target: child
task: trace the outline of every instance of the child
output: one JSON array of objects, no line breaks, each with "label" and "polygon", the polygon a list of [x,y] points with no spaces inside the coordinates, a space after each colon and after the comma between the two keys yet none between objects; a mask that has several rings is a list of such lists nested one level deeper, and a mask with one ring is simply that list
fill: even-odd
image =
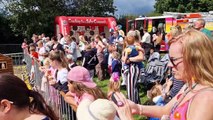
[{"label": "child", "polygon": [[108,45],[108,50],[109,54],[108,59],[108,72],[111,76],[112,72],[112,59],[113,61],[112,55],[115,50],[116,52],[116,48],[115,45]]},{"label": "child", "polygon": [[[134,39],[130,39],[126,38],[125,41],[126,45],[127,45],[125,49],[124,50],[124,62],[125,64],[123,66],[124,74],[128,72],[129,70],[129,64],[128,66],[127,61],[130,57],[134,57],[138,55],[139,54],[138,51],[142,51],[144,50],[140,47],[133,44],[135,43]],[[137,64],[141,67],[143,66],[142,63],[143,62],[134,62]]]},{"label": "child", "polygon": [[[160,106],[164,106],[165,104],[164,99],[162,95],[162,89],[163,89],[162,85],[158,84],[160,83],[155,83],[157,84],[151,88],[152,89],[148,91],[147,94],[148,98],[149,98],[156,104],[154,105]],[[148,120],[161,120],[158,118],[151,118]]]},{"label": "child", "polygon": [[110,81],[108,85],[108,93],[107,98],[110,99],[111,99],[111,96],[113,92],[120,92],[120,80],[118,75],[116,74],[112,74],[111,79],[110,77]]},{"label": "child", "polygon": [[138,82],[140,78],[140,72],[143,66],[142,61],[134,62],[130,61],[130,57],[131,58],[135,57],[139,55],[142,57],[144,57],[138,53],[144,50],[139,46],[135,45],[136,36],[137,36],[136,32],[134,31],[130,31],[127,33],[127,37],[126,40],[127,46],[124,51],[124,53],[122,57],[122,61],[124,62],[123,67],[123,76],[127,77],[126,78],[127,86],[126,85],[128,98],[134,102],[139,104],[140,102],[139,91]]},{"label": "child", "polygon": [[35,80],[35,63],[38,59],[38,53],[36,51],[36,47],[31,43],[29,46],[29,52],[32,59],[31,66],[32,64],[30,72],[30,83],[32,87],[33,85],[33,88],[36,81]]},{"label": "child", "polygon": [[70,54],[66,55],[66,56],[68,64],[68,68],[70,69],[78,65],[76,63],[73,59],[73,56]]},{"label": "child", "polygon": [[27,39],[25,38],[23,42],[21,48],[22,46],[23,52],[24,54],[28,54],[28,48]]},{"label": "child", "polygon": [[92,101],[93,101],[99,98],[106,98],[105,94],[95,85],[97,84],[93,82],[90,76],[90,75],[89,71],[85,68],[80,66],[75,66],[77,67],[72,68],[69,72],[67,76],[68,82],[68,86],[69,90],[64,97],[65,97],[65,101],[71,105],[74,110],[76,110],[78,105],[80,104],[82,100],[88,99]]},{"label": "child", "polygon": [[112,54],[112,59],[113,57],[112,64],[112,75],[114,75],[115,77],[115,75],[119,77],[120,76],[121,68],[120,58],[120,54],[118,52],[114,51]]},{"label": "child", "polygon": [[[49,93],[49,86],[47,78],[48,75],[51,75],[51,71],[50,60],[49,58],[45,58],[43,62],[44,66],[40,66],[39,68],[41,72],[45,73],[44,74],[41,80],[42,80],[41,83],[41,92],[43,96],[46,96],[43,98],[47,98],[47,94],[44,93]],[[46,99],[46,101],[48,100],[50,99]]]},{"label": "child", "polygon": [[85,48],[85,53],[84,51],[82,66],[86,68],[90,73],[91,79],[93,78],[95,71],[95,67],[98,63],[98,58],[97,60],[96,52],[94,48],[92,49],[91,45],[86,45]]},{"label": "child", "polygon": [[77,116],[78,120],[120,120],[115,118],[116,116],[116,110],[114,106],[113,105],[112,101],[110,101],[106,99],[98,99],[94,101],[92,101],[86,100],[82,101],[78,108],[77,112]]}]

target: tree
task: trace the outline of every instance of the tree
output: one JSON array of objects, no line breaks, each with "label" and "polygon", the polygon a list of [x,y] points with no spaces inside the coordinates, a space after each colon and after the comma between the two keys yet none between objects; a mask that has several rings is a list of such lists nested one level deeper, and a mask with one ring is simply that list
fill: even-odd
[{"label": "tree", "polygon": [[62,0],[32,0],[22,0],[18,1],[12,0],[6,4],[6,8],[10,22],[10,26],[15,33],[18,34],[22,34],[22,35],[30,37],[33,33],[37,33],[41,32],[48,33],[53,33],[54,17],[58,15],[65,15],[63,14],[67,13],[65,6],[65,2]]},{"label": "tree", "polygon": [[75,15],[84,16],[105,16],[114,15],[114,13],[116,9],[115,5],[114,7],[113,4],[113,0],[73,0],[73,3],[75,11]]},{"label": "tree", "polygon": [[113,0],[97,0],[99,1],[93,0],[17,0],[1,0],[0,2],[4,3],[7,13],[7,15],[10,21],[10,26],[12,29],[16,34],[20,34],[28,37],[28,38],[34,33],[40,34],[41,33],[45,33],[48,35],[52,35],[54,32],[54,20],[55,16],[59,16],[63,15],[64,16],[69,15],[96,16],[100,16],[113,15],[116,8],[113,5]]},{"label": "tree", "polygon": [[164,11],[171,12],[207,12],[213,10],[213,4],[212,0],[156,0],[156,2],[154,6],[156,11],[156,12],[163,13]]},{"label": "tree", "polygon": [[12,34],[14,34],[10,28],[9,24],[9,20],[5,17],[4,13],[0,13],[0,27],[1,25],[0,30],[1,36],[0,34],[1,39],[0,43],[6,43],[10,42],[15,39],[15,36]]}]

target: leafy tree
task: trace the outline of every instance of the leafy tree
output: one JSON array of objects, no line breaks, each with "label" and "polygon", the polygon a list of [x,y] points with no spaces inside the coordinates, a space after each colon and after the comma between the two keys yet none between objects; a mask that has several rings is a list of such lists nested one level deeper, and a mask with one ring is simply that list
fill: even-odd
[{"label": "leafy tree", "polygon": [[53,33],[54,17],[58,15],[65,15],[63,14],[67,13],[66,9],[64,6],[65,2],[62,0],[32,0],[22,0],[18,1],[14,0],[12,0],[5,5],[9,18],[10,22],[10,26],[15,33],[24,35],[25,36],[30,36],[34,33],[44,32],[45,33]]},{"label": "leafy tree", "polygon": [[1,25],[0,30],[1,36],[0,34],[1,39],[1,43],[5,43],[7,41],[11,38],[12,35],[13,37],[12,32],[10,28],[8,22],[8,18],[7,20],[3,13],[0,13],[0,27]]},{"label": "leafy tree", "polygon": [[156,10],[156,12],[163,13],[164,11],[173,12],[207,12],[213,10],[213,4],[212,0],[156,0],[156,2],[154,6]]},{"label": "leafy tree", "polygon": [[97,0],[99,1],[93,0],[17,0],[0,0],[1,3],[3,3],[6,9],[8,17],[10,21],[10,26],[12,29],[16,34],[20,34],[28,37],[28,38],[34,33],[40,34],[41,33],[45,33],[48,35],[50,35],[54,33],[54,20],[55,16],[77,15],[80,16],[80,15],[85,16],[100,16],[113,15],[116,9],[113,5],[113,0]]},{"label": "leafy tree", "polygon": [[115,9],[116,11],[116,7],[114,6],[113,5],[113,0],[73,0],[73,3],[75,11],[75,15],[86,16],[105,16],[114,15]]}]

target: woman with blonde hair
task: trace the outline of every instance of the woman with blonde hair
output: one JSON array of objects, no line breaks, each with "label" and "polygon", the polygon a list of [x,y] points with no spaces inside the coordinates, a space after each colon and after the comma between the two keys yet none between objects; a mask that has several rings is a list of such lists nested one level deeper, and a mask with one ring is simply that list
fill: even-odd
[{"label": "woman with blonde hair", "polygon": [[[192,29],[171,40],[170,43],[170,49],[169,51],[170,61],[167,65],[172,68],[172,71],[176,79],[182,80],[186,83],[179,92],[169,103],[162,107],[158,106],[148,106],[136,104],[128,100],[124,99],[122,94],[117,93],[117,98],[124,103],[124,106],[117,108],[119,115],[122,119],[121,120],[127,119],[130,120],[132,119],[132,114],[136,114],[148,116],[152,117],[165,118],[172,120],[212,120],[213,118],[212,112],[213,104],[212,99],[213,101],[213,64],[212,60],[213,56],[212,51],[213,46],[213,42],[206,36],[202,33],[196,30]],[[125,110],[126,115],[122,115],[122,114]]]},{"label": "woman with blonde hair", "polygon": [[[125,40],[126,43],[124,43],[128,45],[126,47],[123,51],[122,59],[123,63],[123,67],[122,65],[124,80],[126,79],[127,87],[126,86],[127,90],[128,98],[136,103],[140,103],[139,90],[138,86],[138,82],[140,78],[140,72],[143,66],[142,62],[143,59],[143,50],[142,49],[140,46],[135,45],[136,42],[134,41],[136,40],[138,36],[136,31],[129,31]],[[142,60],[140,61],[130,61],[131,58],[138,57],[136,56],[140,56]],[[142,58],[141,56],[140,55],[142,55]],[[142,54],[141,53],[142,51]]]}]

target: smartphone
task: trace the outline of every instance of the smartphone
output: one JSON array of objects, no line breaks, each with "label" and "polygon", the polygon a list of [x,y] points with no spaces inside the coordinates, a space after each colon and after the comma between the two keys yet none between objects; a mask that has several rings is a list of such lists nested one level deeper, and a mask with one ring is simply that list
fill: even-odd
[{"label": "smartphone", "polygon": [[111,96],[111,100],[117,105],[117,101],[115,97],[115,92],[113,92]]},{"label": "smartphone", "polygon": [[125,104],[121,101],[117,101],[115,97],[115,92],[113,92],[111,98],[112,101],[119,107],[123,106]]}]

